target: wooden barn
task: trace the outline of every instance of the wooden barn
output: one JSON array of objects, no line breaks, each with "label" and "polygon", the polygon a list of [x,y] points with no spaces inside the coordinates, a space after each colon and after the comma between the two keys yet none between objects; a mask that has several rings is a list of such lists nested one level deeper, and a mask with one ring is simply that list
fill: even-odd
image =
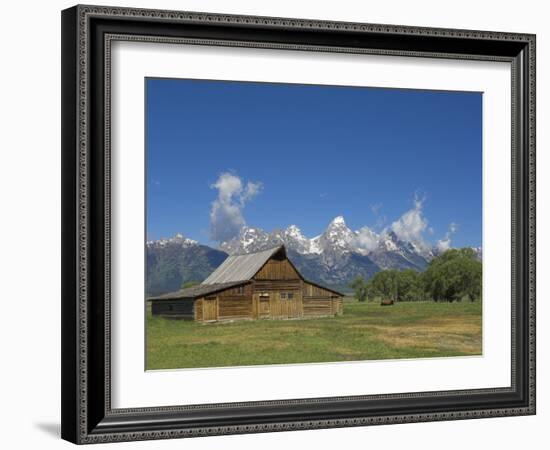
[{"label": "wooden barn", "polygon": [[343,294],[305,280],[287,257],[284,245],[275,248],[255,253],[230,256],[205,280],[199,285],[152,298],[152,314],[175,318],[190,319],[203,322],[251,319],[286,319],[334,316],[343,314]]}]

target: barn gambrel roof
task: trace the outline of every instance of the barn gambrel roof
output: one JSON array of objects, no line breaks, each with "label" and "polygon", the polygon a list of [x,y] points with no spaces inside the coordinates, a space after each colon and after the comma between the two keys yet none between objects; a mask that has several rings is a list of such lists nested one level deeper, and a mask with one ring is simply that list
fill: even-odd
[{"label": "barn gambrel roof", "polygon": [[281,250],[285,251],[283,246],[277,246],[277,247],[254,253],[230,256],[208,277],[203,281],[202,285],[207,285],[211,284],[244,281],[250,280],[266,263],[269,259]]}]

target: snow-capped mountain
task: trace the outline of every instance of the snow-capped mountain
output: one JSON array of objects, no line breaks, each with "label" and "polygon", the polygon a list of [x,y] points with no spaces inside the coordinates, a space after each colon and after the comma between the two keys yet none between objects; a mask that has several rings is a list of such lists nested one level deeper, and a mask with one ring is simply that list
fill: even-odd
[{"label": "snow-capped mountain", "polygon": [[220,245],[220,249],[231,255],[236,254],[254,253],[254,252],[273,247],[280,244],[280,240],[274,240],[274,236],[259,228],[254,228],[245,226],[240,229],[239,235],[229,241],[224,242]]},{"label": "snow-capped mountain", "polygon": [[147,248],[161,247],[165,247],[168,245],[174,245],[183,247],[187,247],[195,245],[199,245],[197,241],[185,237],[180,233],[176,233],[173,237],[169,238],[162,238],[158,240],[151,240],[146,242]]},{"label": "snow-capped mountain", "polygon": [[237,237],[221,244],[220,248],[230,254],[240,254],[258,251],[278,245],[283,244],[290,250],[300,255],[315,255],[328,267],[339,266],[346,255],[353,253],[363,257],[367,256],[382,269],[391,268],[415,268],[422,271],[434,255],[432,249],[424,245],[400,240],[393,231],[378,234],[366,226],[354,232],[347,226],[344,217],[338,215],[329,224],[326,229],[321,235],[308,239],[295,224],[284,230],[279,230],[269,233],[257,228],[243,227]]},{"label": "snow-capped mountain", "polygon": [[392,230],[380,236],[377,248],[370,253],[371,259],[382,269],[404,269],[411,268],[419,270],[424,270],[433,256],[432,252],[417,244],[400,240]]},{"label": "snow-capped mountain", "polygon": [[[349,228],[341,215],[331,221],[323,233],[312,238],[305,236],[297,225],[268,232],[259,228],[244,226],[236,237],[221,244],[219,249],[214,249],[178,234],[171,238],[147,242],[147,279],[148,293],[155,294],[175,290],[188,281],[202,281],[229,255],[251,253],[284,244],[289,257],[305,278],[346,291],[349,291],[349,283],[358,276],[368,279],[380,270],[391,269],[401,270],[410,268],[421,271],[425,270],[431,259],[440,254],[436,247],[431,247],[423,242],[409,242],[401,239],[392,231],[384,231],[379,234],[367,227],[354,231]],[[474,251],[481,261],[481,247],[474,247]]]},{"label": "snow-capped mountain", "polygon": [[275,230],[271,234],[257,228],[243,227],[237,237],[220,245],[220,249],[230,254],[240,254],[260,251],[278,245],[284,244],[292,260],[305,276],[319,282],[339,286],[345,286],[358,275],[368,278],[380,270],[391,268],[402,269],[411,268],[423,271],[433,256],[432,249],[417,243],[406,242],[399,239],[393,231],[378,234],[366,226],[354,232],[347,225],[343,216],[337,216],[328,225],[323,233],[311,239],[307,238],[295,224],[284,230]]},{"label": "snow-capped mountain", "polygon": [[324,261],[329,265],[337,263],[341,256],[354,251],[356,246],[356,234],[347,226],[343,217],[342,216],[338,216],[331,221],[325,231],[318,237],[317,244]]},{"label": "snow-capped mountain", "polygon": [[287,247],[301,254],[320,253],[316,239],[309,239],[304,236],[299,228],[295,225],[291,225],[283,230],[279,229],[275,230],[270,234],[261,229],[247,226],[241,228],[239,235],[229,241],[221,243],[220,249],[231,255],[236,254],[250,253],[262,250],[283,244]]},{"label": "snow-capped mountain", "polygon": [[281,230],[275,232],[275,238],[278,239],[288,247],[301,254],[315,254],[320,252],[315,241],[304,236],[299,227],[295,225],[291,225],[286,229],[281,231]]},{"label": "snow-capped mountain", "polygon": [[292,225],[283,230],[277,229],[270,234],[258,228],[246,227],[241,228],[239,235],[229,241],[221,243],[220,248],[230,254],[237,254],[250,253],[283,244],[288,248],[300,254],[306,255],[310,254],[337,253],[355,251],[355,246],[356,234],[348,228],[342,216],[339,216],[331,221],[324,233],[311,239],[305,237],[298,226]]}]

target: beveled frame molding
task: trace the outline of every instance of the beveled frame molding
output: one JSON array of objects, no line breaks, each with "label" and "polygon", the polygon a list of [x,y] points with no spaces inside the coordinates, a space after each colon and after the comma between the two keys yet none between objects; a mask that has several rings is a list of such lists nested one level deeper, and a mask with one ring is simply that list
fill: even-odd
[{"label": "beveled frame molding", "polygon": [[[535,35],[523,34],[247,16],[242,16],[91,6],[76,6],[62,12],[62,387],[62,437],[76,443],[88,443],[351,426],[535,414]],[[500,388],[254,402],[127,409],[111,409],[110,392],[110,91],[111,43],[118,40],[181,44],[251,47],[269,49],[504,61],[512,65],[512,321],[512,382],[510,387]]]}]

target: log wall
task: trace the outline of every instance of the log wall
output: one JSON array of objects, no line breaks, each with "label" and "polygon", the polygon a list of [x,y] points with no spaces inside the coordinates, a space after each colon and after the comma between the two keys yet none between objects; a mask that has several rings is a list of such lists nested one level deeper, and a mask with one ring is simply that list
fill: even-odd
[{"label": "log wall", "polygon": [[333,313],[336,315],[343,315],[343,297],[335,297],[337,298],[333,298]]},{"label": "log wall", "polygon": [[195,320],[198,321],[202,321],[203,319],[203,304],[202,299],[199,299],[195,300]]},{"label": "log wall", "polygon": [[331,297],[336,295],[333,292],[318,286],[312,284],[305,281],[303,284],[304,297]]},{"label": "log wall", "polygon": [[225,296],[219,298],[218,320],[226,320],[247,319],[252,318],[252,300],[251,296]]},{"label": "log wall", "polygon": [[299,279],[289,279],[284,278],[272,280],[254,280],[254,297],[253,314],[255,318],[298,318],[303,316],[302,297],[302,281]]},{"label": "log wall", "polygon": [[248,319],[252,318],[252,286],[249,284],[236,287],[218,293],[218,320],[229,320]]},{"label": "log wall", "polygon": [[343,298],[328,290],[304,281],[303,286],[303,313],[304,317],[321,317],[339,315],[343,314]]},{"label": "log wall", "polygon": [[195,320],[207,322],[207,321],[230,320],[249,319],[253,318],[252,309],[252,286],[248,283],[247,285],[239,286],[218,292],[210,296],[201,297],[196,300],[195,313]]},{"label": "log wall", "polygon": [[254,292],[262,293],[266,293],[272,291],[300,291],[302,287],[301,280],[260,280],[254,282],[254,286],[253,288]]},{"label": "log wall", "polygon": [[[270,318],[288,319],[289,318],[299,318],[303,316],[302,294],[300,290],[288,291],[279,291],[273,292],[270,296]],[[288,298],[290,294],[293,298]]]},{"label": "log wall", "polygon": [[194,316],[194,303],[191,299],[187,300],[179,299],[181,300],[175,300],[153,301],[151,307],[151,311],[153,315],[160,315],[168,317],[187,319],[193,320]]}]

